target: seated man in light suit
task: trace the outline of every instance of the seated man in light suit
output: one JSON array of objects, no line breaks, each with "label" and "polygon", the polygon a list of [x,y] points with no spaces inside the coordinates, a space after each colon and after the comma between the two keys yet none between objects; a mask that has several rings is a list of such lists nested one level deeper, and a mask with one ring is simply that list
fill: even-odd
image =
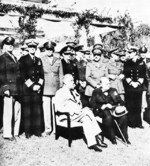
[{"label": "seated man in light suit", "polygon": [[101,131],[95,118],[92,112],[88,107],[82,108],[82,104],[81,103],[79,94],[74,90],[75,84],[74,85],[74,80],[71,74],[67,74],[64,76],[63,83],[64,83],[63,87],[56,92],[55,99],[58,111],[63,112],[68,112],[70,113],[71,121],[77,121],[82,123],[84,132],[87,142],[89,149],[93,149],[93,150],[101,152],[100,146],[103,147],[107,147],[107,145],[105,143],[101,142],[101,139],[99,134]]}]

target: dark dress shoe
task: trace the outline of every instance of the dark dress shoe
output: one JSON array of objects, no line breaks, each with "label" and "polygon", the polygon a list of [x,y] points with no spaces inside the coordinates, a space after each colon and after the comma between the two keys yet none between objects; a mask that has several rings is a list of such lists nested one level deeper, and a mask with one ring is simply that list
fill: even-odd
[{"label": "dark dress shoe", "polygon": [[100,140],[102,139],[98,138],[95,140],[97,140],[97,144],[101,147],[103,148],[107,148],[107,144]]},{"label": "dark dress shoe", "polygon": [[127,144],[131,144],[132,143],[128,140],[127,139]]},{"label": "dark dress shoe", "polygon": [[112,144],[117,145],[117,143],[116,139],[114,139],[110,142],[112,142]]},{"label": "dark dress shoe", "polygon": [[4,137],[5,140],[11,141],[15,141],[16,140],[15,137]]},{"label": "dark dress shoe", "polygon": [[88,148],[97,152],[102,152],[102,151],[98,145],[93,145]]}]

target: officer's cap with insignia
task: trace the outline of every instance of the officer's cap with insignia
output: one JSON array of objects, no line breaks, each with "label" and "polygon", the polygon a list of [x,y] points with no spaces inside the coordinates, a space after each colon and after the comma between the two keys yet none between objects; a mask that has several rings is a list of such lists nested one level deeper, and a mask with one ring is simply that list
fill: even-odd
[{"label": "officer's cap with insignia", "polygon": [[25,43],[28,47],[32,47],[37,48],[37,46],[39,43],[34,39],[29,39],[25,41]]},{"label": "officer's cap with insignia", "polygon": [[67,46],[63,47],[60,51],[61,56],[62,54],[69,55],[73,55],[74,53],[73,54],[74,47],[70,46]]},{"label": "officer's cap with insignia", "polygon": [[53,50],[54,51],[55,46],[56,48],[56,43],[51,41],[48,41],[44,43],[43,46],[46,50]]},{"label": "officer's cap with insignia", "polygon": [[2,41],[1,46],[2,49],[4,45],[10,45],[14,46],[15,42],[15,39],[12,37],[7,37]]}]

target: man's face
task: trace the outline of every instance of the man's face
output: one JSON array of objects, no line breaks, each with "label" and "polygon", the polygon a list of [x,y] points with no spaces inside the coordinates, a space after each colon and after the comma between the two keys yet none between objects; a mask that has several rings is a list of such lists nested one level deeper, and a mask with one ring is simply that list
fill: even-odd
[{"label": "man's face", "polygon": [[3,47],[4,50],[10,52],[12,52],[14,48],[14,46],[12,45],[6,45],[6,43]]},{"label": "man's face", "polygon": [[110,89],[110,83],[109,79],[104,79],[103,81],[102,79],[101,86],[104,91],[106,91]]},{"label": "man's face", "polygon": [[30,46],[29,45],[28,50],[30,54],[35,54],[36,51],[36,47],[34,46]]},{"label": "man's face", "polygon": [[102,56],[97,54],[95,55],[94,56],[94,61],[98,62],[99,60],[100,62],[101,57]]},{"label": "man's face", "polygon": [[146,58],[146,53],[140,53],[141,58],[144,59]]},{"label": "man's face", "polygon": [[75,86],[73,77],[69,77],[67,82],[69,89],[74,89]]},{"label": "man's face", "polygon": [[130,60],[131,59],[133,59],[135,57],[136,53],[134,50],[133,52],[129,53]]},{"label": "man's face", "polygon": [[50,57],[54,56],[53,55],[53,50],[47,49],[46,48],[45,53],[46,55]]},{"label": "man's face", "polygon": [[69,54],[63,54],[63,56],[64,60],[69,61],[71,60],[71,55]]}]

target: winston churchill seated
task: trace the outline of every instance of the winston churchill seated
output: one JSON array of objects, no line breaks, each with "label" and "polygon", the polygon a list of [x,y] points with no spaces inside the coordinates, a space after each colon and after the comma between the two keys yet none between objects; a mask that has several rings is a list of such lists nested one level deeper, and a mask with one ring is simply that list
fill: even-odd
[{"label": "winston churchill seated", "polygon": [[[91,99],[91,107],[92,105],[94,115],[102,118],[102,127],[103,135],[109,138],[110,140],[113,144],[117,144],[115,135],[121,136],[120,137],[129,144],[127,129],[128,128],[127,119],[127,111],[124,105],[124,101],[123,101],[115,88],[111,88],[109,79],[106,77],[102,77],[100,80],[100,88],[95,89],[93,92]],[[117,132],[115,131],[119,131],[119,133]],[[117,125],[118,129],[116,127]],[[116,125],[115,123],[116,121]]]}]

